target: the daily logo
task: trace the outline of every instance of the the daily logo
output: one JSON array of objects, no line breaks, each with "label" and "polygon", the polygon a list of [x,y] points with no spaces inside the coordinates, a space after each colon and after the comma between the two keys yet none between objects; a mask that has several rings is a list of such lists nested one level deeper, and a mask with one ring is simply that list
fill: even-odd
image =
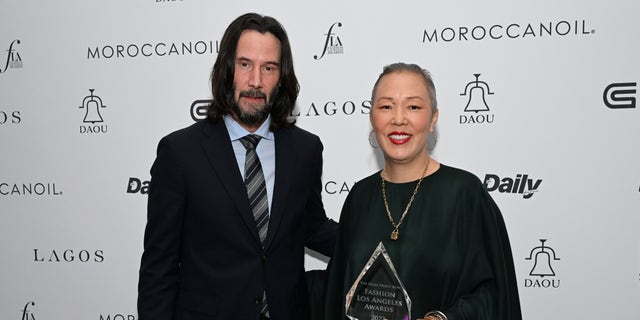
[{"label": "the daily logo", "polygon": [[500,193],[522,194],[523,199],[529,199],[538,191],[543,180],[530,178],[528,174],[517,174],[515,178],[507,177],[500,178],[497,174],[486,174],[484,180],[484,185],[487,191],[492,192],[496,191]]},{"label": "the daily logo", "polygon": [[89,89],[90,95],[84,97],[82,104],[78,108],[84,110],[83,125],[80,126],[80,134],[95,133],[107,133],[108,128],[106,124],[103,124],[104,120],[100,111],[108,106],[104,105],[101,98],[94,94],[95,89]]},{"label": "the daily logo", "polygon": [[147,181],[134,177],[130,177],[128,181],[126,192],[131,194],[135,194],[137,193],[146,195],[147,193],[148,195],[150,181],[146,180]]},{"label": "the daily logo", "polygon": [[424,29],[422,37],[422,42],[424,43],[482,41],[487,40],[537,39],[576,36],[587,36],[595,33],[595,30],[587,26],[587,20],[558,20],[556,21],[547,21],[536,23],[518,23],[485,25],[467,26],[449,26],[437,28]]},{"label": "the daily logo", "polygon": [[557,277],[554,267],[555,262],[560,260],[554,249],[544,244],[548,239],[539,239],[541,245],[534,247],[530,252],[529,256],[524,259],[533,263],[527,278],[525,276],[525,288],[558,288],[560,285],[560,281]]},{"label": "the daily logo", "polygon": [[314,55],[314,60],[319,60],[323,58],[327,54],[344,54],[344,48],[341,40],[339,36],[335,33],[334,28],[338,28],[342,27],[342,22],[334,22],[329,28],[328,33],[324,34],[325,38],[323,50],[320,56]]},{"label": "the daily logo", "polygon": [[603,95],[603,99],[604,103],[608,108],[615,109],[629,109],[636,108],[636,104],[637,82],[623,82],[621,83],[613,83],[608,85],[604,90]]},{"label": "the daily logo", "polygon": [[11,42],[7,50],[7,55],[4,67],[0,68],[0,74],[5,73],[8,69],[13,68],[23,68],[23,62],[21,57],[19,53],[15,47],[21,43],[20,40],[16,39]]},{"label": "the daily logo", "polygon": [[30,301],[26,303],[21,311],[21,320],[34,320],[36,319],[32,309],[35,305],[35,303],[34,301]]},{"label": "the daily logo", "polygon": [[489,112],[490,110],[489,106],[487,102],[487,97],[495,93],[490,90],[488,83],[479,79],[481,75],[480,73],[473,74],[476,80],[469,82],[465,85],[463,92],[459,95],[466,97],[466,102],[464,110],[465,114],[460,115],[460,124],[485,124],[494,122],[495,115]]}]

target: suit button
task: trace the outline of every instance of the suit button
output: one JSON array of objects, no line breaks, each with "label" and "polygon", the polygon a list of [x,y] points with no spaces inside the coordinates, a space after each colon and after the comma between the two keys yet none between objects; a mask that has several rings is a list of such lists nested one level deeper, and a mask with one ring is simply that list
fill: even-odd
[{"label": "suit button", "polygon": [[262,262],[265,263],[266,263],[267,259],[267,258],[264,254],[261,258]]},{"label": "suit button", "polygon": [[262,297],[258,296],[256,297],[255,298],[255,303],[257,304],[261,304],[261,298]]}]

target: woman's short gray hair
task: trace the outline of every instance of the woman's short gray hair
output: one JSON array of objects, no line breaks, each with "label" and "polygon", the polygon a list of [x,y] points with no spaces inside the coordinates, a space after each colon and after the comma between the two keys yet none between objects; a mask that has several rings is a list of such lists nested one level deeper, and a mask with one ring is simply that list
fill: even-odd
[{"label": "woman's short gray hair", "polygon": [[434,83],[430,73],[425,69],[416,64],[410,64],[399,62],[397,63],[390,64],[384,67],[382,72],[376,81],[372,90],[371,99],[372,103],[373,103],[377,88],[380,81],[382,77],[391,73],[395,72],[406,71],[414,73],[422,76],[426,84],[432,108],[432,112],[435,112],[437,109],[437,102],[436,91]]}]

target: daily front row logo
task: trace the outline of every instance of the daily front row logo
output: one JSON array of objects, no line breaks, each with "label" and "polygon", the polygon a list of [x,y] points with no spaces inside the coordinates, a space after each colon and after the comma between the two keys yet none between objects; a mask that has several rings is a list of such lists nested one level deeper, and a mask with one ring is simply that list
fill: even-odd
[{"label": "daily front row logo", "polygon": [[89,89],[90,94],[83,99],[82,104],[78,108],[84,110],[83,125],[80,126],[80,134],[95,133],[107,133],[108,128],[104,121],[101,110],[107,107],[107,106],[103,104],[102,99],[98,96],[94,94],[95,89]]},{"label": "daily front row logo", "polygon": [[528,174],[517,174],[515,178],[509,177],[500,178],[497,174],[486,174],[484,180],[484,185],[488,192],[492,192],[496,191],[501,193],[522,194],[524,199],[529,199],[538,191],[543,180],[530,178]]},{"label": "daily front row logo", "polygon": [[490,110],[489,106],[487,102],[487,96],[495,94],[491,90],[487,82],[479,80],[481,74],[478,73],[474,74],[475,80],[467,83],[463,91],[460,95],[466,97],[466,104],[464,110],[465,114],[460,115],[460,124],[485,124],[494,122],[495,115],[489,112]]}]

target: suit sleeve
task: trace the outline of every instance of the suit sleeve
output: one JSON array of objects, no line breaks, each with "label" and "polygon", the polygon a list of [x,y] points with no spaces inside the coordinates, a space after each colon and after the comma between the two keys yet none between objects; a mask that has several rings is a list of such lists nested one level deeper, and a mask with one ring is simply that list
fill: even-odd
[{"label": "suit sleeve", "polygon": [[312,159],[310,163],[309,181],[311,188],[306,207],[306,222],[307,234],[305,246],[326,256],[332,257],[338,225],[334,220],[328,218],[324,209],[321,196],[322,186],[322,171],[323,163],[322,156],[323,146],[318,137],[314,136],[314,140],[311,146]]},{"label": "suit sleeve", "polygon": [[176,158],[178,154],[172,147],[170,138],[165,137],[160,141],[157,151],[157,156],[151,169],[151,179],[148,197],[147,222],[144,238],[144,249],[141,260],[138,289],[138,320],[168,320],[173,319],[175,300],[178,287],[178,276],[180,257],[180,245],[185,202],[185,192],[184,181],[181,168]]}]

